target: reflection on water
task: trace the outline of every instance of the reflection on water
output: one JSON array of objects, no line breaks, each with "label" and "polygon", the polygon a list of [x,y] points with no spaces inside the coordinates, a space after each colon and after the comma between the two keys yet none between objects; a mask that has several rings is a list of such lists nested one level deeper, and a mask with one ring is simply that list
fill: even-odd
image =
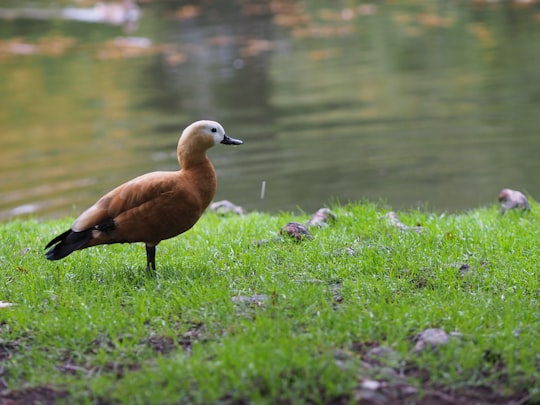
[{"label": "reflection on water", "polygon": [[[5,20],[0,25],[0,122],[1,220],[28,213],[41,217],[75,215],[116,184],[148,171],[177,169],[175,147],[182,127],[199,118],[219,119],[231,136],[245,140],[241,148],[214,148],[210,153],[220,178],[216,199],[229,199],[251,210],[314,210],[330,202],[381,198],[397,209],[426,204],[436,210],[459,210],[493,203],[501,187],[517,188],[536,196],[540,187],[540,113],[540,10],[533,5],[465,3],[402,2],[398,5],[350,5],[331,8],[274,2],[213,3],[205,7],[146,5],[136,31],[127,34],[119,27],[65,21]],[[266,181],[265,199],[260,201],[261,182]]]}]

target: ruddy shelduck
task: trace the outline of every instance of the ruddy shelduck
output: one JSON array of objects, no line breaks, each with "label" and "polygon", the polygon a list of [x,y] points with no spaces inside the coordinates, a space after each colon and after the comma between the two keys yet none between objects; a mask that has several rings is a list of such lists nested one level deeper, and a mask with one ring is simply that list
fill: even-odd
[{"label": "ruddy shelduck", "polygon": [[192,228],[208,206],[215,194],[217,183],[215,170],[207,155],[207,150],[216,144],[241,145],[243,141],[227,136],[222,126],[215,121],[203,120],[192,123],[181,134],[177,149],[180,171],[158,171],[145,174],[123,184],[106,194],[77,218],[70,229],[50,241],[45,248],[52,248],[46,252],[46,258],[50,260],[62,259],[74,251],[103,244],[144,242],[146,247],[147,263],[147,272],[154,273],[156,268],[155,261],[156,246],[163,240],[177,236]]}]

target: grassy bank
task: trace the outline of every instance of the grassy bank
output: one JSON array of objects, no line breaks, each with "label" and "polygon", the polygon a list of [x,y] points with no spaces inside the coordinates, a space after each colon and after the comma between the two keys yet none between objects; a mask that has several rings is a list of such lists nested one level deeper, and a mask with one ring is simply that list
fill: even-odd
[{"label": "grassy bank", "polygon": [[[192,231],[157,246],[158,277],[150,278],[144,273],[145,253],[142,244],[99,247],[75,253],[58,263],[44,260],[42,246],[70,225],[70,219],[49,222],[17,221],[2,224],[0,300],[17,304],[0,310],[1,395],[2,399],[103,403],[354,403],[363,398],[370,403],[505,403],[510,400],[539,401],[540,332],[539,287],[540,249],[538,205],[534,202],[531,212],[499,214],[494,206],[457,215],[412,211],[397,213],[403,223],[421,228],[403,231],[384,218],[387,208],[367,203],[332,208],[338,221],[320,229],[312,229],[315,238],[297,243],[286,237],[274,239],[281,226],[290,221],[307,222],[309,215],[271,215],[255,213],[245,216],[220,216],[208,212]],[[447,343],[421,350],[418,334],[429,328],[438,328],[448,333]],[[269,243],[253,244],[266,238]]]}]

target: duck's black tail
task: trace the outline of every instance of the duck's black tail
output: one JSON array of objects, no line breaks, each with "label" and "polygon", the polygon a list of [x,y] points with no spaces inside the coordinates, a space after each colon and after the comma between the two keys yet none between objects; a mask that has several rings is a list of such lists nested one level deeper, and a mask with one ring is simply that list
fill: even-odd
[{"label": "duck's black tail", "polygon": [[45,249],[52,247],[51,249],[47,251],[45,255],[48,260],[57,260],[62,259],[74,251],[83,248],[90,240],[92,236],[92,229],[80,232],[75,232],[70,229],[53,239],[46,245]]}]

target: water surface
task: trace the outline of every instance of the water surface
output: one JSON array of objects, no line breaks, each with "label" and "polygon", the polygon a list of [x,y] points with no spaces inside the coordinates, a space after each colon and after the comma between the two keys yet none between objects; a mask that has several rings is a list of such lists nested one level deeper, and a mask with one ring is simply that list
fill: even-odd
[{"label": "water surface", "polygon": [[[0,216],[2,220],[29,214],[41,218],[75,215],[117,184],[150,170],[177,170],[175,148],[182,128],[204,117],[220,121],[231,136],[245,140],[241,147],[216,147],[209,152],[219,175],[217,199],[229,199],[251,211],[312,210],[336,201],[381,200],[398,209],[425,205],[437,211],[457,211],[495,203],[499,189],[510,186],[538,197],[540,190],[540,10],[534,5],[418,1],[384,5],[344,2],[332,6],[280,1],[276,2],[208,2],[205,7],[147,4],[138,23],[129,27],[61,20],[18,18],[1,21],[0,28]],[[263,180],[267,184],[264,199],[259,198]]]}]

